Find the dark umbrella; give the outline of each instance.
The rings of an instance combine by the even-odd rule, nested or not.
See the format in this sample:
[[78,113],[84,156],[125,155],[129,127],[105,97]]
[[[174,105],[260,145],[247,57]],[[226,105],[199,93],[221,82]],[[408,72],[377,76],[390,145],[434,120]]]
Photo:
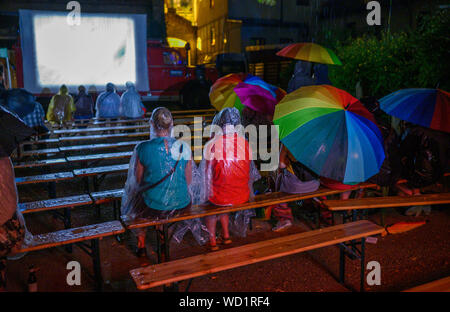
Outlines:
[[35,105],[35,99],[34,95],[24,89],[9,89],[1,93],[0,100],[0,104],[10,111],[16,114],[21,118],[22,118],[34,111]]
[[35,133],[33,129],[24,124],[22,120],[16,115],[8,110],[0,104],[0,157],[9,157],[22,141]]

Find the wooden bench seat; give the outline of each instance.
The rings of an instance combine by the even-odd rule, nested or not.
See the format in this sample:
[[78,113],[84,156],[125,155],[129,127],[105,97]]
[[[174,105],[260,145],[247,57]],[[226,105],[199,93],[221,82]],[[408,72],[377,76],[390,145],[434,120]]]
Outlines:
[[59,139],[57,138],[51,138],[47,139],[31,140],[22,142],[21,145],[27,145],[42,144],[46,144],[59,143]]
[[114,189],[116,190],[111,190],[96,192],[92,192],[90,195],[92,199],[93,199],[95,204],[101,204],[108,203],[115,200],[120,200],[124,194],[124,190],[122,189]]
[[145,131],[147,132],[137,132],[125,133],[103,134],[96,135],[80,136],[67,136],[61,137],[59,138],[59,142],[63,143],[64,142],[79,141],[96,140],[94,141],[101,140],[117,138],[125,138],[142,136],[145,137],[145,136],[149,137],[149,131]]
[[450,292],[450,276],[432,282],[421,285],[406,290],[403,292]]
[[66,163],[68,161],[64,158],[56,158],[54,159],[48,159],[40,160],[25,162],[17,162],[13,165],[15,169],[26,168],[38,167],[49,166]]
[[61,151],[57,148],[50,148],[46,149],[40,149],[25,151],[21,152],[21,157],[30,156],[38,156],[43,155],[56,154],[60,152]]
[[[96,288],[99,292],[102,288],[101,260],[100,255],[99,240],[105,237],[110,236],[119,235],[125,232],[125,230],[119,221],[111,221],[107,222],[62,230],[43,234],[33,235],[33,239],[28,245],[24,245],[19,252],[31,252],[61,246],[68,246],[75,243],[77,245],[92,258],[93,264],[94,277],[96,284]],[[90,244],[85,243],[90,240]]]
[[[371,222],[364,220],[351,223],[343,224],[297,234],[290,235],[237,247],[204,254],[182,259],[158,264],[136,269],[129,271],[138,289],[146,289],[166,284],[180,281],[239,267],[320,248],[339,244],[351,240],[355,240],[382,233],[383,228]],[[362,254],[362,274],[362,278],[364,275],[364,257]]]
[[150,127],[147,125],[138,125],[136,126],[129,126],[107,127],[99,127],[91,128],[77,129],[79,128],[73,129],[69,129],[53,130],[52,133],[56,135],[71,134],[87,133],[92,132],[114,131],[129,130],[142,129]]
[[[128,229],[132,229],[159,225],[176,222],[184,220],[203,217],[211,215],[234,212],[251,209],[265,207],[282,203],[297,201],[316,197],[327,196],[342,193],[342,190],[332,190],[321,186],[317,191],[308,193],[298,194],[289,194],[280,192],[268,193],[269,194],[256,195],[253,201],[238,205],[226,206],[217,206],[212,204],[194,205],[187,209],[175,217],[168,219],[157,219],[159,220],[141,219],[128,220],[123,218],[124,223]],[[369,188],[377,188],[377,184],[367,183],[363,183],[354,187],[354,190]]]
[[134,152],[130,151],[128,152],[119,152],[115,153],[97,154],[85,155],[75,156],[71,156],[67,157],[67,161],[72,162],[77,162],[90,161],[94,160],[113,159],[130,158]]
[[74,176],[72,172],[57,172],[59,173],[54,173],[39,175],[32,176],[18,177],[15,178],[16,184],[17,185],[32,184],[37,183],[56,182],[64,180],[66,180],[74,178]]
[[120,172],[124,172],[128,171],[129,165],[130,164],[124,164],[120,165],[115,165],[98,167],[79,169],[73,170],[74,176],[79,177],[84,177],[97,175],[102,174],[115,173]]
[[376,197],[371,197],[359,199],[335,200],[327,200],[323,201],[324,206],[332,211],[336,211],[360,209],[371,209],[375,208],[398,207],[425,205],[443,204],[450,203],[450,193],[442,193],[440,194],[429,194],[413,196],[398,196]]
[[97,144],[81,145],[74,145],[70,146],[60,147],[61,152],[78,151],[88,150],[101,149],[117,148],[127,146],[134,146],[143,141],[124,141],[126,142],[108,143]]
[[60,198],[50,199],[38,201],[22,203],[18,203],[18,207],[23,214],[33,213],[38,212],[58,209],[65,208],[80,206],[89,205],[93,203],[93,201],[89,195],[83,194],[84,195],[79,195]]

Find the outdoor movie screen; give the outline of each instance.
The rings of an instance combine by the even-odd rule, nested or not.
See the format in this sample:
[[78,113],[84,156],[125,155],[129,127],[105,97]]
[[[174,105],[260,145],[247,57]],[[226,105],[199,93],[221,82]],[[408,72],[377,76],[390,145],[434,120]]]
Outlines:
[[138,91],[148,91],[148,84],[146,50],[146,16],[141,14],[104,14],[82,13],[79,23],[70,23],[67,17],[69,12],[59,12],[24,10],[20,10],[20,27],[23,62],[24,88],[34,93],[57,92],[61,84],[66,84],[71,92],[76,92],[79,85],[83,85],[89,90],[103,91],[106,83],[112,82],[120,89],[124,89],[127,81],[134,82]]

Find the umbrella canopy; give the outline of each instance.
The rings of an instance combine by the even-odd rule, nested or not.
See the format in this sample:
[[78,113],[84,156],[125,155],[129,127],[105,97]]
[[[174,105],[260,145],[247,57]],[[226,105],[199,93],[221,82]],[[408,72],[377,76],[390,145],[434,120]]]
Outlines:
[[286,95],[275,108],[274,124],[279,126],[279,133],[280,139],[296,159],[322,177],[333,179],[347,184],[363,182],[378,172],[385,157],[382,137],[373,117],[356,98],[344,91],[328,85],[302,87]]
[[277,51],[276,55],[295,59],[318,63],[336,65],[343,65],[339,59],[334,52],[329,49],[314,43],[295,43],[287,46],[278,52]]
[[24,89],[10,89],[3,92],[0,97],[0,104],[10,111],[16,114],[21,118],[22,118],[34,111],[35,105],[35,97],[29,92]]
[[239,83],[233,90],[237,95],[241,104],[237,103],[236,107],[241,111],[244,106],[248,107],[255,111],[272,116],[274,115],[275,106],[277,103],[276,97],[275,97],[267,90],[259,86],[246,83]]
[[439,89],[404,89],[392,93],[379,100],[381,109],[388,114],[409,122],[432,129],[448,132],[450,133],[450,93]]
[[227,107],[234,107],[235,103],[238,99],[236,95],[233,90],[235,86],[241,82],[243,82],[242,75],[234,74],[230,74],[218,79],[211,87],[209,95],[211,104],[219,111]]
[[217,80],[211,88],[209,96],[212,105],[219,111],[227,107],[236,107],[240,112],[246,106],[251,108],[256,111],[273,115],[274,108],[275,104],[281,100],[286,95],[285,91],[266,82],[257,76],[238,74],[230,74]]
[[23,121],[16,115],[12,113],[5,108],[0,104],[0,157],[10,156],[12,153],[18,146],[21,142],[33,134],[34,134],[34,130],[23,123]]

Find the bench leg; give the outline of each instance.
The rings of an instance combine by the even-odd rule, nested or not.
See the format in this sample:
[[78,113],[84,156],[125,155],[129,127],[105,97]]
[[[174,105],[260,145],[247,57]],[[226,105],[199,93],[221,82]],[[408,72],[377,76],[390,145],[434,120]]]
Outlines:
[[[64,208],[64,217],[63,215],[64,221],[63,219],[65,229],[70,229],[71,227],[71,208]],[[72,253],[72,244],[67,244],[69,245],[66,245],[65,249],[68,253]]]
[[49,198],[54,199],[52,198],[56,198],[56,183],[54,182],[49,182],[48,185],[48,192]]
[[164,224],[163,227],[163,244],[162,248],[164,253],[165,262],[170,261],[169,249],[169,245],[168,228],[168,224]]
[[91,240],[91,244],[92,254],[91,254],[93,262],[94,275],[96,286],[96,290],[98,291],[102,291],[103,281],[101,271],[100,251],[99,244],[99,239],[97,238],[98,239],[93,239]]
[[90,193],[89,181],[89,177],[87,176],[85,177],[83,177],[83,179],[85,186],[85,191],[86,193]]
[[365,239],[364,236],[361,240],[361,252],[360,254],[361,260],[360,285],[360,292],[364,292],[364,287],[365,269]]
[[190,278],[186,287],[185,292],[188,292],[193,280],[193,278],[191,278],[191,280]]
[[346,283],[345,282],[345,247],[341,244],[339,245],[340,251],[340,258],[339,263],[340,261],[339,270],[339,282],[342,284]]

